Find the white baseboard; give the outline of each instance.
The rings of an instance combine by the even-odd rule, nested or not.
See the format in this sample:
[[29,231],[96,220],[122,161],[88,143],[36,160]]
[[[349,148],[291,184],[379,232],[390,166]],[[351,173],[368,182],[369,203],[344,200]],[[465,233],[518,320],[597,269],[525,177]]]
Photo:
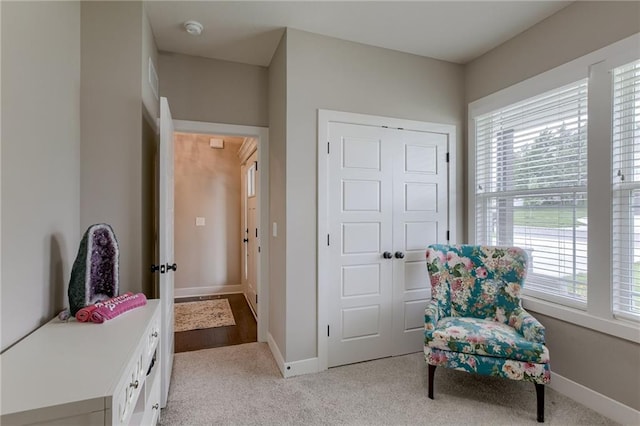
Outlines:
[[283,377],[286,377],[284,371],[285,371],[284,366],[284,359],[271,333],[268,333],[268,338],[267,342],[272,353],[275,359],[277,365]]
[[203,287],[199,287],[177,288],[174,289],[174,298],[181,298],[202,296],[213,295],[228,294],[232,294],[243,293],[242,285],[236,285],[213,286]]
[[258,317],[256,312],[255,312],[251,303],[250,302],[246,293],[244,293],[245,299],[246,300],[251,312],[252,313],[254,318],[255,318],[256,322],[258,321]]
[[280,371],[284,378],[286,378],[318,372],[318,358],[313,358],[297,361],[286,363],[275,341],[270,333],[268,335],[268,344]]
[[640,424],[640,411],[619,402],[556,373],[552,372],[551,380],[549,387],[562,394],[623,425],[636,425]]
[[319,372],[318,363],[318,357],[303,360],[285,363],[284,369],[285,373],[284,376],[285,378],[297,376],[307,374],[315,373]]

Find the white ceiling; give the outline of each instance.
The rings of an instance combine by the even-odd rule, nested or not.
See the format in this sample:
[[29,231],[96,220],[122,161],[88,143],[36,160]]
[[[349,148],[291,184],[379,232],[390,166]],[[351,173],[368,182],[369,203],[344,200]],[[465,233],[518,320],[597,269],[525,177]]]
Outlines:
[[[340,2],[318,1],[227,1],[149,1],[145,5],[159,50],[257,65],[268,66],[285,27],[289,27],[342,39],[462,64],[467,63],[572,3],[568,1],[503,1],[499,2],[467,1],[432,2],[428,1],[399,2],[355,1]],[[192,19],[201,22],[205,29],[201,36],[195,37],[188,35],[181,24]]]

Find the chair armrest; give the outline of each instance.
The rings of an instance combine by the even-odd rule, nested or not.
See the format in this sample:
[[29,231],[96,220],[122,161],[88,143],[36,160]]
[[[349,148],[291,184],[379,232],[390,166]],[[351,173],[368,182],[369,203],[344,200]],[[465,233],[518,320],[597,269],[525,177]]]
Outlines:
[[438,305],[438,301],[432,300],[431,299],[425,310],[425,323],[424,327],[425,331],[425,338],[430,340],[431,335],[434,330],[436,325],[440,318],[440,310]]
[[545,327],[533,316],[523,308],[519,307],[513,311],[509,319],[509,325],[511,326],[526,339],[530,341],[545,344]]

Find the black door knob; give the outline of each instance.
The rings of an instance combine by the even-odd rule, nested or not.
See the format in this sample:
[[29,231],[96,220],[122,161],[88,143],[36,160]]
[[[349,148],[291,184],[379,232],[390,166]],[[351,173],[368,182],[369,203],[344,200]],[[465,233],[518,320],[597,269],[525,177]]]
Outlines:
[[177,264],[175,263],[171,264],[171,265],[167,263],[166,265],[167,271],[167,272],[172,270],[175,271],[177,270]]
[[152,264],[150,268],[151,273],[153,273],[159,270],[161,268],[158,265]]
[[392,258],[392,254],[390,252],[386,251],[383,254],[383,258],[387,259],[391,259]]
[[395,258],[400,259],[404,258],[404,253],[399,251],[398,251],[396,252],[395,253]]

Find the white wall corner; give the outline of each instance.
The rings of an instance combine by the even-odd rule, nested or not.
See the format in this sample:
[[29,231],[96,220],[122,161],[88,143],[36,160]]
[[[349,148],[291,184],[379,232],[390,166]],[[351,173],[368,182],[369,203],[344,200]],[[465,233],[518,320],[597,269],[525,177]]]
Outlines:
[[552,378],[549,387],[562,394],[621,424],[628,425],[636,425],[640,424],[640,411],[619,402],[556,373],[552,372]]
[[303,360],[290,362],[286,363],[275,341],[270,333],[268,335],[268,345],[275,359],[277,365],[283,377],[287,378],[307,374],[315,373],[319,372],[318,363],[318,358],[311,358]]

